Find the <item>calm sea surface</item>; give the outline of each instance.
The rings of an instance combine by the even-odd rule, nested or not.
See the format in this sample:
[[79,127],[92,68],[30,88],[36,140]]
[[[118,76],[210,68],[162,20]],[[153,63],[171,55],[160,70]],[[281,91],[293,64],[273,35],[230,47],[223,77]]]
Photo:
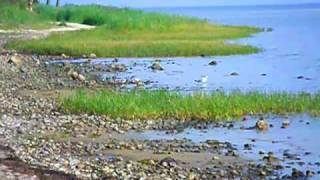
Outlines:
[[[254,45],[265,50],[261,53],[252,55],[223,57],[215,57],[222,62],[215,68],[204,67],[206,60],[192,61],[191,66],[189,62],[180,61],[183,67],[181,69],[185,72],[178,81],[187,87],[191,86],[189,80],[194,79],[202,75],[209,75],[209,82],[207,87],[209,90],[220,87],[227,89],[237,89],[250,90],[255,89],[265,91],[290,91],[294,92],[303,91],[314,92],[319,91],[320,85],[320,5],[302,5],[300,6],[267,6],[245,7],[180,8],[147,9],[146,11],[154,11],[184,15],[207,19],[213,23],[219,23],[231,25],[247,25],[267,28],[270,27],[274,31],[260,33],[250,38],[240,40],[236,42]],[[241,76],[231,78],[224,76],[234,71],[238,72]],[[303,76],[303,79],[297,79],[298,76]],[[261,76],[262,72],[268,76]],[[193,71],[199,68],[199,71]],[[185,59],[190,61],[190,58]]]

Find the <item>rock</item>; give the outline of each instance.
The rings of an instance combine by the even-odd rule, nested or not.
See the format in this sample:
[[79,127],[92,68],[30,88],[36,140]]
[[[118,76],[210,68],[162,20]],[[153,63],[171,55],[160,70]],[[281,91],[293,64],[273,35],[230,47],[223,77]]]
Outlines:
[[16,55],[13,56],[12,55],[8,61],[8,63],[13,64],[17,66],[21,66],[23,62],[22,58],[20,56]]
[[217,61],[214,60],[210,62],[209,65],[214,66],[218,64]]
[[277,162],[278,160],[278,158],[274,156],[275,155],[271,152],[269,152],[267,156],[263,157],[263,161],[264,160],[270,163]]
[[264,155],[266,153],[263,151],[259,151],[260,156],[261,155]]
[[307,155],[305,156],[310,155],[313,153],[309,152],[305,152],[304,155]]
[[309,177],[313,177],[315,174],[315,172],[308,170],[306,172],[306,176]]
[[286,128],[290,125],[290,121],[288,119],[284,119],[286,120],[283,120],[282,124],[282,128]]
[[84,75],[80,74],[79,73],[77,79],[80,81],[85,81],[86,79]]
[[93,59],[97,58],[97,55],[93,53],[91,53],[91,55],[90,53],[88,57],[91,59]]
[[155,70],[162,71],[165,69],[162,67],[161,66],[159,63],[155,63],[153,64],[151,65],[153,66],[150,66],[151,69],[155,71]]
[[196,174],[195,174],[192,172],[191,171],[188,175],[188,180],[192,180],[196,179]]
[[262,131],[263,131],[267,130],[269,126],[268,125],[267,119],[266,121],[264,118],[260,118],[256,123],[256,129]]
[[67,56],[67,55],[63,53],[62,55],[61,53],[61,57],[65,59],[69,58],[69,56]]
[[296,179],[297,178],[301,178],[305,177],[304,173],[294,168],[292,170],[292,177]]
[[212,159],[214,161],[216,161],[220,159],[218,156],[213,156]]
[[123,64],[112,64],[109,66],[110,68],[109,72],[110,70],[111,72],[114,71],[123,72],[127,71],[127,67]]
[[176,166],[177,165],[177,161],[174,159],[170,157],[167,157],[163,159],[159,162],[160,164],[161,165],[165,167],[170,166]]
[[70,76],[71,76],[73,80],[79,79],[78,78],[79,74],[75,71],[73,71]]
[[238,76],[240,74],[236,72],[233,72],[229,75],[232,76]]
[[244,144],[244,150],[252,150],[252,146],[254,145],[250,144]]
[[268,174],[264,171],[262,170],[259,172],[260,176],[266,176]]

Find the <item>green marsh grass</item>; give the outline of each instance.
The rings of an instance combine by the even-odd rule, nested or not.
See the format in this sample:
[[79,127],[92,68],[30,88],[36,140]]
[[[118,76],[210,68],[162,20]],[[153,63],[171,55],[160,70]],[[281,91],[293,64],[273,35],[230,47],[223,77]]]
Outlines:
[[157,91],[141,91],[119,92],[102,90],[97,92],[78,90],[71,95],[61,98],[61,105],[64,110],[71,113],[84,113],[102,115],[107,115],[113,118],[136,119],[159,119],[210,120],[227,120],[233,118],[238,118],[244,115],[266,113],[278,114],[297,113],[309,113],[313,115],[320,115],[320,94],[316,94],[312,95],[304,93],[297,94],[281,93],[275,93],[267,94],[256,92],[245,93],[237,92],[233,92],[228,94],[221,92],[216,92],[209,94],[198,93],[187,95],[183,95],[179,93],[159,90]]
[[8,29],[29,28],[37,29],[42,28],[46,28],[50,26],[50,18],[42,16],[39,14],[35,12],[30,12],[26,10],[26,1],[18,1],[15,3],[3,0],[0,0],[0,29]]
[[228,40],[247,37],[254,33],[259,32],[261,29],[250,27],[241,27],[217,25],[210,24],[203,20],[173,15],[168,15],[157,13],[148,13],[138,10],[91,5],[81,6],[69,5],[58,9],[46,6],[38,6],[37,13],[44,18],[62,21],[83,23],[93,25],[99,25],[96,29],[87,31],[71,32],[53,34],[49,37],[44,39],[28,41],[19,41],[10,43],[6,47],[11,49],[15,49],[31,53],[60,55],[64,54],[76,56],[93,53],[100,57],[157,57],[180,56],[219,55],[248,54],[259,52],[258,48],[247,45],[229,44],[224,41]]

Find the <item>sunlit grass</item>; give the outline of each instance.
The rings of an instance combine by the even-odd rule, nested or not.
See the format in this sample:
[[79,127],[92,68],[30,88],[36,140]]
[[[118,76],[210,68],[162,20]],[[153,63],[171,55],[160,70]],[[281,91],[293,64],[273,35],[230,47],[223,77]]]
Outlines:
[[45,39],[12,42],[5,47],[31,53],[58,55],[65,54],[73,56],[79,56],[86,54],[94,53],[100,57],[151,57],[187,56],[248,54],[259,52],[258,48],[247,45],[229,44],[224,41],[228,40],[247,37],[261,30],[257,28],[216,25],[210,24],[203,20],[173,15],[168,15],[157,13],[148,13],[138,10],[90,5],[80,6],[70,5],[59,8],[50,7],[41,5],[36,7],[34,14],[24,11],[29,15],[21,19],[26,20],[28,16],[40,18],[43,20],[75,22],[93,25],[98,25],[97,29],[86,31],[60,33],[54,34]]
[[62,98],[61,103],[61,107],[68,112],[73,113],[83,113],[103,115],[107,115],[113,118],[136,119],[179,119],[190,120],[194,119],[199,120],[225,120],[233,118],[238,118],[245,115],[264,113],[282,114],[291,113],[309,113],[315,115],[320,115],[320,94],[311,95],[304,93],[297,94],[281,93],[275,93],[267,94],[256,92],[245,93],[235,92],[228,94],[221,92],[217,92],[210,94],[196,93],[189,95],[183,95],[177,92],[159,91],[137,91],[125,92],[103,91],[91,92],[93,91],[77,90],[72,95]]
[[[27,52],[42,54],[52,54],[59,55],[63,53],[68,55],[79,56],[86,54],[94,53],[101,57],[157,57],[180,56],[220,55],[244,54],[257,53],[259,49],[248,45],[228,44],[223,41],[227,39],[232,39],[250,36],[250,34],[258,31],[258,29],[246,27],[236,27],[212,25],[202,22],[188,24],[182,24],[174,26],[169,30],[123,30],[119,31],[109,30],[105,25],[95,30],[76,32],[71,32],[53,35],[45,39],[29,41],[20,41],[9,44],[7,48],[16,49]],[[200,31],[197,27],[202,27]]]
[[21,3],[16,4],[12,4],[5,1],[0,0],[0,29],[11,29],[28,28],[32,28],[36,29],[41,28],[45,28],[50,26],[49,19],[45,17],[43,17],[36,13],[34,13],[27,11],[25,6]]

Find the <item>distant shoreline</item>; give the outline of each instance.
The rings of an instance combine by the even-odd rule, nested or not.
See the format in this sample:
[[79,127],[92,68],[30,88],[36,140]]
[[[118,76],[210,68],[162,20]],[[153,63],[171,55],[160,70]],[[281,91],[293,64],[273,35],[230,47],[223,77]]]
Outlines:
[[150,10],[157,9],[182,9],[180,8],[187,9],[193,9],[197,8],[206,9],[237,9],[242,8],[240,9],[246,10],[254,8],[269,9],[275,9],[273,8],[280,9],[299,9],[303,8],[312,9],[316,9],[320,8],[320,3],[303,3],[299,4],[279,4],[271,5],[273,4],[257,5],[229,5],[223,6],[225,5],[209,6],[179,6],[171,7],[167,6],[159,7],[134,7],[134,9]]

